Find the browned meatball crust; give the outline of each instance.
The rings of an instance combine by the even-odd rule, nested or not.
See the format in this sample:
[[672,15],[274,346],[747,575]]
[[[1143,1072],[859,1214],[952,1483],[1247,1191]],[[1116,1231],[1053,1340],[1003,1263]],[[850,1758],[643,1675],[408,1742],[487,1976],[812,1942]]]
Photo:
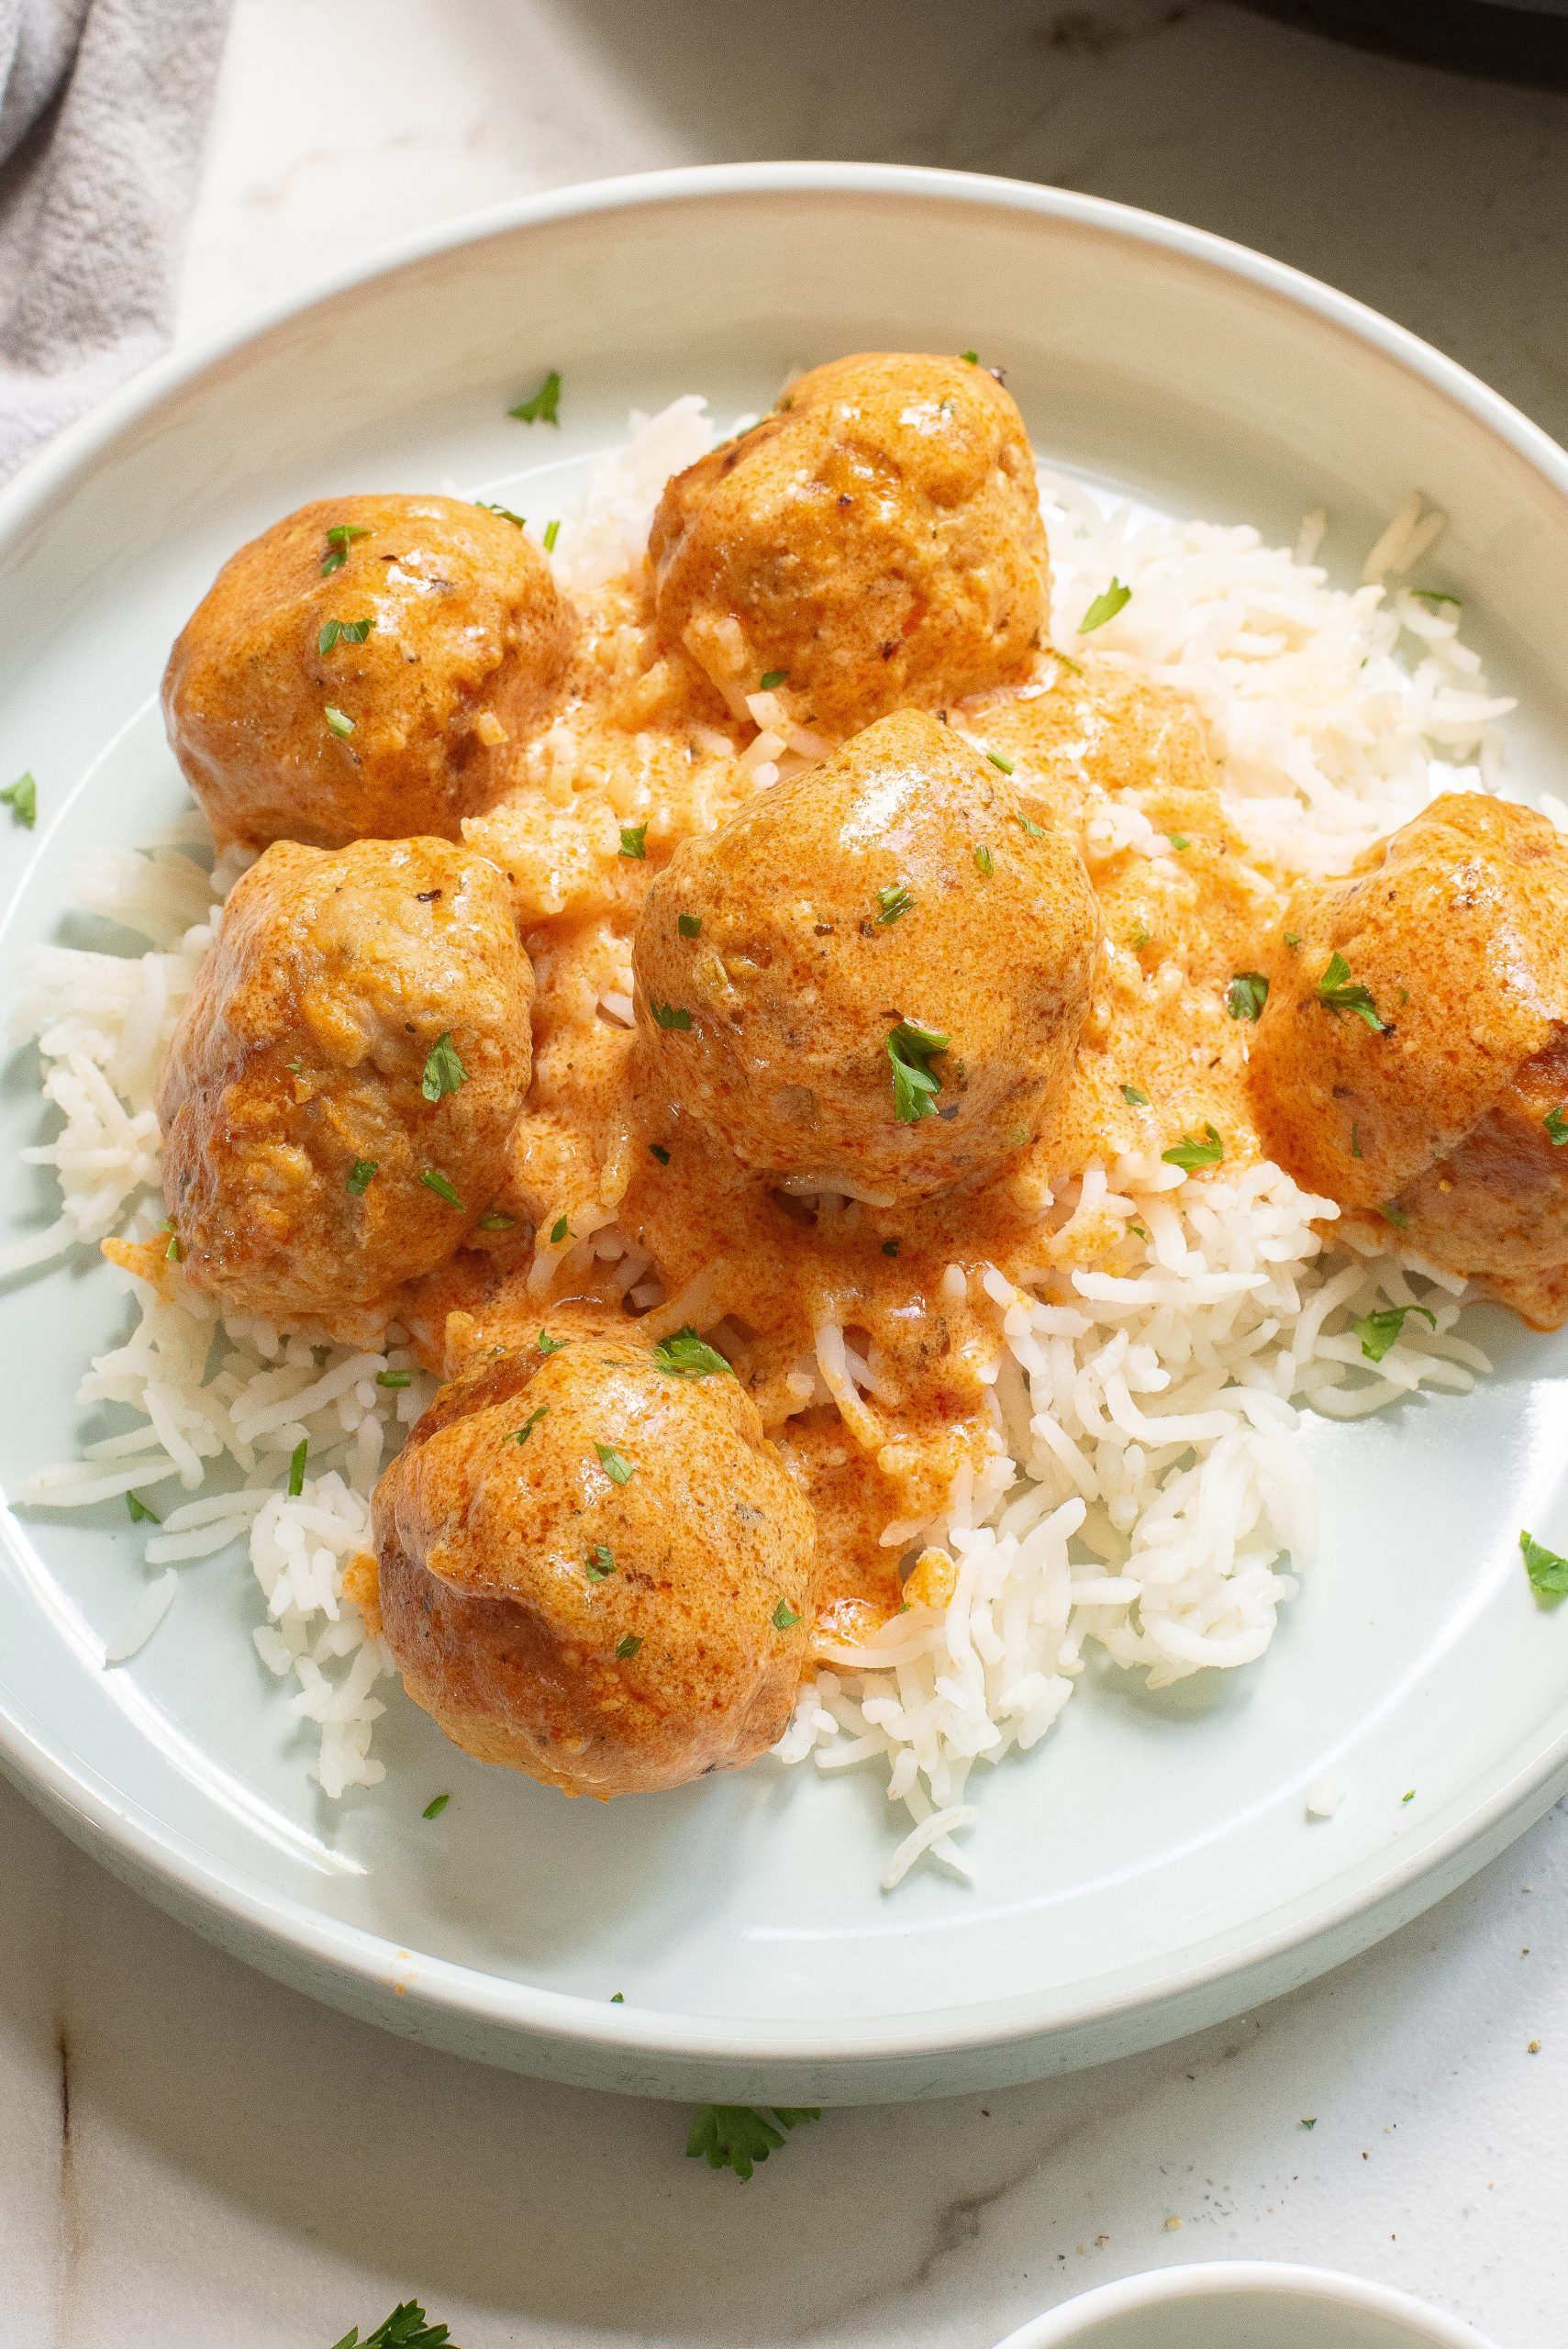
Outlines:
[[574,628],[542,553],[506,518],[463,501],[439,496],[357,495],[321,500],[301,508],[238,551],[175,640],[162,685],[169,741],[218,840],[259,847],[279,838],[334,848],[358,837],[458,836],[462,818],[485,810],[507,784],[513,744],[544,718],[568,666]]
[[1006,774],[933,718],[906,711],[864,729],[824,763],[765,792],[716,833],[686,841],[649,888],[635,942],[636,1014],[656,1084],[751,1166],[784,1174],[839,1178],[866,1197],[917,1196],[984,1172],[1038,1134],[1067,1076],[1090,997],[1098,934],[1096,903],[1072,839],[1027,818]]
[[171,1047],[160,1095],[165,1197],[190,1277],[235,1310],[373,1337],[397,1285],[442,1263],[473,1228],[504,1182],[507,1137],[530,1074],[531,970],[517,939],[504,879],[486,860],[437,839],[361,842],[334,852],[278,842],[238,882]]
[[1305,884],[1294,894],[1271,964],[1269,997],[1253,1042],[1249,1076],[1264,1145],[1300,1182],[1334,1198],[1355,1218],[1445,1268],[1472,1276],[1537,1327],[1554,1328],[1568,1317],[1568,840],[1536,810],[1477,795],[1449,794],[1370,851],[1346,878]]
[[801,376],[772,416],[670,482],[650,534],[660,629],[667,641],[681,643],[734,703],[782,672],[781,697],[796,718],[838,736],[904,705],[936,708],[1020,673],[1049,624],[1048,561],[1030,448],[1016,403],[986,370],[955,358],[871,352],[841,360]]
[[574,1793],[608,1796],[672,1787],[714,1770],[743,1767],[775,1742],[786,1725],[806,1657],[815,1531],[809,1508],[763,1432],[756,1409],[732,1374],[681,1375],[630,1330],[585,1327],[557,1318],[542,1352],[533,1341],[444,1387],[378,1486],[374,1501],[381,1624],[409,1693],[463,1750]]

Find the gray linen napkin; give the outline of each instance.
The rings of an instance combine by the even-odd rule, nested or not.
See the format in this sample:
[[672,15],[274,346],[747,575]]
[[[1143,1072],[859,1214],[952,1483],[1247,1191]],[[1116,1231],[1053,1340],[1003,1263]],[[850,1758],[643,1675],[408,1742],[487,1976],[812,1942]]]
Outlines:
[[172,332],[176,273],[230,0],[0,0],[0,479],[164,345]]

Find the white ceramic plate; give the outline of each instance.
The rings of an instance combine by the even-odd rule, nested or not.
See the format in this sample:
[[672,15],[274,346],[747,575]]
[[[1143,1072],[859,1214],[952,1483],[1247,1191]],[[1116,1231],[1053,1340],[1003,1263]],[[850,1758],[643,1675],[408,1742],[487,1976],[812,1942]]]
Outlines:
[[1247,2261],[1178,2266],[1122,2279],[1066,2301],[1008,2336],[1004,2349],[1489,2349],[1489,2344],[1468,2325],[1399,2291],[1353,2277],[1301,2266]]
[[[1482,1316],[1499,1368],[1479,1392],[1304,1436],[1326,1500],[1323,1554],[1262,1664],[1150,1698],[1128,1676],[1086,1687],[1045,1746],[984,1782],[973,1889],[926,1873],[886,1899],[874,1886],[893,1830],[877,1784],[762,1768],[648,1801],[580,1805],[461,1758],[400,1700],[383,1725],[387,1783],[333,1809],[320,1805],[246,1632],[261,1604],[241,1562],[185,1568],[177,1607],[132,1665],[106,1672],[101,1649],[138,1584],[139,1543],[117,1504],[86,1521],[6,1516],[0,1577],[0,1736],[6,1765],[79,1840],[178,1914],[284,1979],[463,2053],[602,2087],[795,2103],[918,2095],[1020,2078],[1155,2043],[1296,1984],[1387,1932],[1462,1879],[1550,1804],[1568,1776],[1568,1617],[1538,1610],[1514,1547],[1520,1524],[1568,1548],[1568,1346]],[[1217,239],[1103,203],[1024,185],[882,167],[762,165],[672,174],[539,199],[414,243],[375,271],[155,369],[63,440],[0,501],[0,774],[37,773],[39,834],[0,833],[13,883],[0,986],[10,992],[19,945],[57,932],[85,845],[135,842],[183,803],[150,701],[172,634],[232,548],[301,500],[339,489],[457,487],[523,505],[522,474],[622,438],[628,408],[700,388],[721,416],[766,404],[785,368],[863,346],[980,350],[1004,364],[1038,443],[1059,460],[1173,509],[1256,522],[1288,540],[1303,510],[1327,503],[1340,576],[1413,485],[1450,509],[1443,582],[1466,595],[1486,657],[1529,713],[1511,733],[1519,787],[1563,778],[1560,618],[1568,606],[1568,461],[1504,403],[1409,337],[1322,287]],[[72,1450],[78,1368],[122,1326],[125,1307],[100,1267],[81,1263],[0,1298],[0,1480]],[[504,410],[550,365],[565,377],[559,439],[507,421]],[[7,1146],[38,1135],[30,1070],[14,1066],[0,1091]],[[1307,1823],[1303,1791],[1329,1770],[1352,1789],[1332,1822]],[[11,1185],[22,1221],[46,1212],[43,1180]],[[439,1824],[419,1817],[436,1789],[453,1797]]]

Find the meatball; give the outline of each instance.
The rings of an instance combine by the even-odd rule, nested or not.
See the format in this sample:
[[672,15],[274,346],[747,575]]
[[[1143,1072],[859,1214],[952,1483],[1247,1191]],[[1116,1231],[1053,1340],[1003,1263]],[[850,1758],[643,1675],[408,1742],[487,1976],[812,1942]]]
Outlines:
[[1252,1046],[1249,1075],[1264,1145],[1301,1183],[1329,1197],[1386,1241],[1393,1236],[1435,1264],[1471,1276],[1539,1328],[1556,1328],[1568,1317],[1568,841],[1537,811],[1477,795],[1447,795],[1364,855],[1347,877],[1303,884],[1294,894],[1271,965],[1269,996]]
[[655,1085],[756,1169],[819,1177],[874,1201],[929,1193],[984,1171],[1037,1135],[1067,1076],[1090,997],[1098,932],[1096,904],[1073,841],[1027,817],[1003,772],[932,718],[906,711],[866,729],[819,766],[764,792],[716,833],[686,841],[650,885],[635,941],[636,1013]]
[[176,640],[162,681],[170,743],[219,841],[259,847],[282,838],[333,848],[360,837],[458,836],[462,818],[487,808],[509,780],[510,743],[539,723],[566,672],[573,627],[544,557],[514,523],[483,507],[442,496],[357,495],[314,502],[280,522],[231,557]]
[[523,1348],[481,1366],[442,1389],[378,1485],[374,1503],[381,1625],[410,1694],[465,1751],[577,1794],[654,1791],[752,1761],[775,1742],[786,1725],[806,1656],[815,1536],[812,1517],[734,1375],[689,1335],[652,1350],[628,1328],[574,1327],[570,1318]]
[[517,938],[503,877],[484,859],[439,840],[360,842],[335,852],[278,842],[238,882],[172,1043],[160,1096],[165,1197],[189,1276],[230,1308],[288,1323],[325,1325],[345,1338],[376,1335],[396,1286],[441,1264],[471,1231],[504,1182],[508,1135],[530,1074],[531,970]]
[[841,360],[800,377],[772,416],[673,479],[665,490],[651,532],[660,629],[666,641],[681,643],[735,706],[768,679],[795,718],[839,736],[903,706],[936,707],[1019,674],[1049,625],[1048,561],[1030,448],[1017,405],[986,369],[951,358],[873,352]]

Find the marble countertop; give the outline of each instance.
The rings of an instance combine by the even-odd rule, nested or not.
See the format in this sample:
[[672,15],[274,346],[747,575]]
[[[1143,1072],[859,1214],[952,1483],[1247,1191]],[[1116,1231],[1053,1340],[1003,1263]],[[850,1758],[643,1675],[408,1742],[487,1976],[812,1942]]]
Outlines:
[[[1432,1914],[1322,1983],[1179,2046],[1035,2087],[910,2109],[828,2113],[746,2185],[684,2160],[682,2110],[565,2091],[468,2066],[347,2021],[245,1972],[128,1894],[0,1787],[0,2337],[18,2349],[323,2349],[413,2293],[466,2349],[609,2349],[625,2341],[986,2347],[1032,2312],[1089,2285],[1170,2261],[1253,2255],[1338,2266],[1417,2291],[1518,2349],[1561,2349],[1568,2264],[1562,2214],[1568,2199],[1568,1828],[1560,1811]],[[1458,81],[1337,50],[1214,0],[987,0],[960,10],[928,0],[803,0],[769,12],[690,0],[239,0],[192,233],[181,328],[192,333],[415,225],[528,190],[624,170],[759,155],[872,156],[1013,173],[1120,197],[1256,244],[1349,289],[1431,338],[1568,440],[1568,347],[1562,333],[1568,99]]]

